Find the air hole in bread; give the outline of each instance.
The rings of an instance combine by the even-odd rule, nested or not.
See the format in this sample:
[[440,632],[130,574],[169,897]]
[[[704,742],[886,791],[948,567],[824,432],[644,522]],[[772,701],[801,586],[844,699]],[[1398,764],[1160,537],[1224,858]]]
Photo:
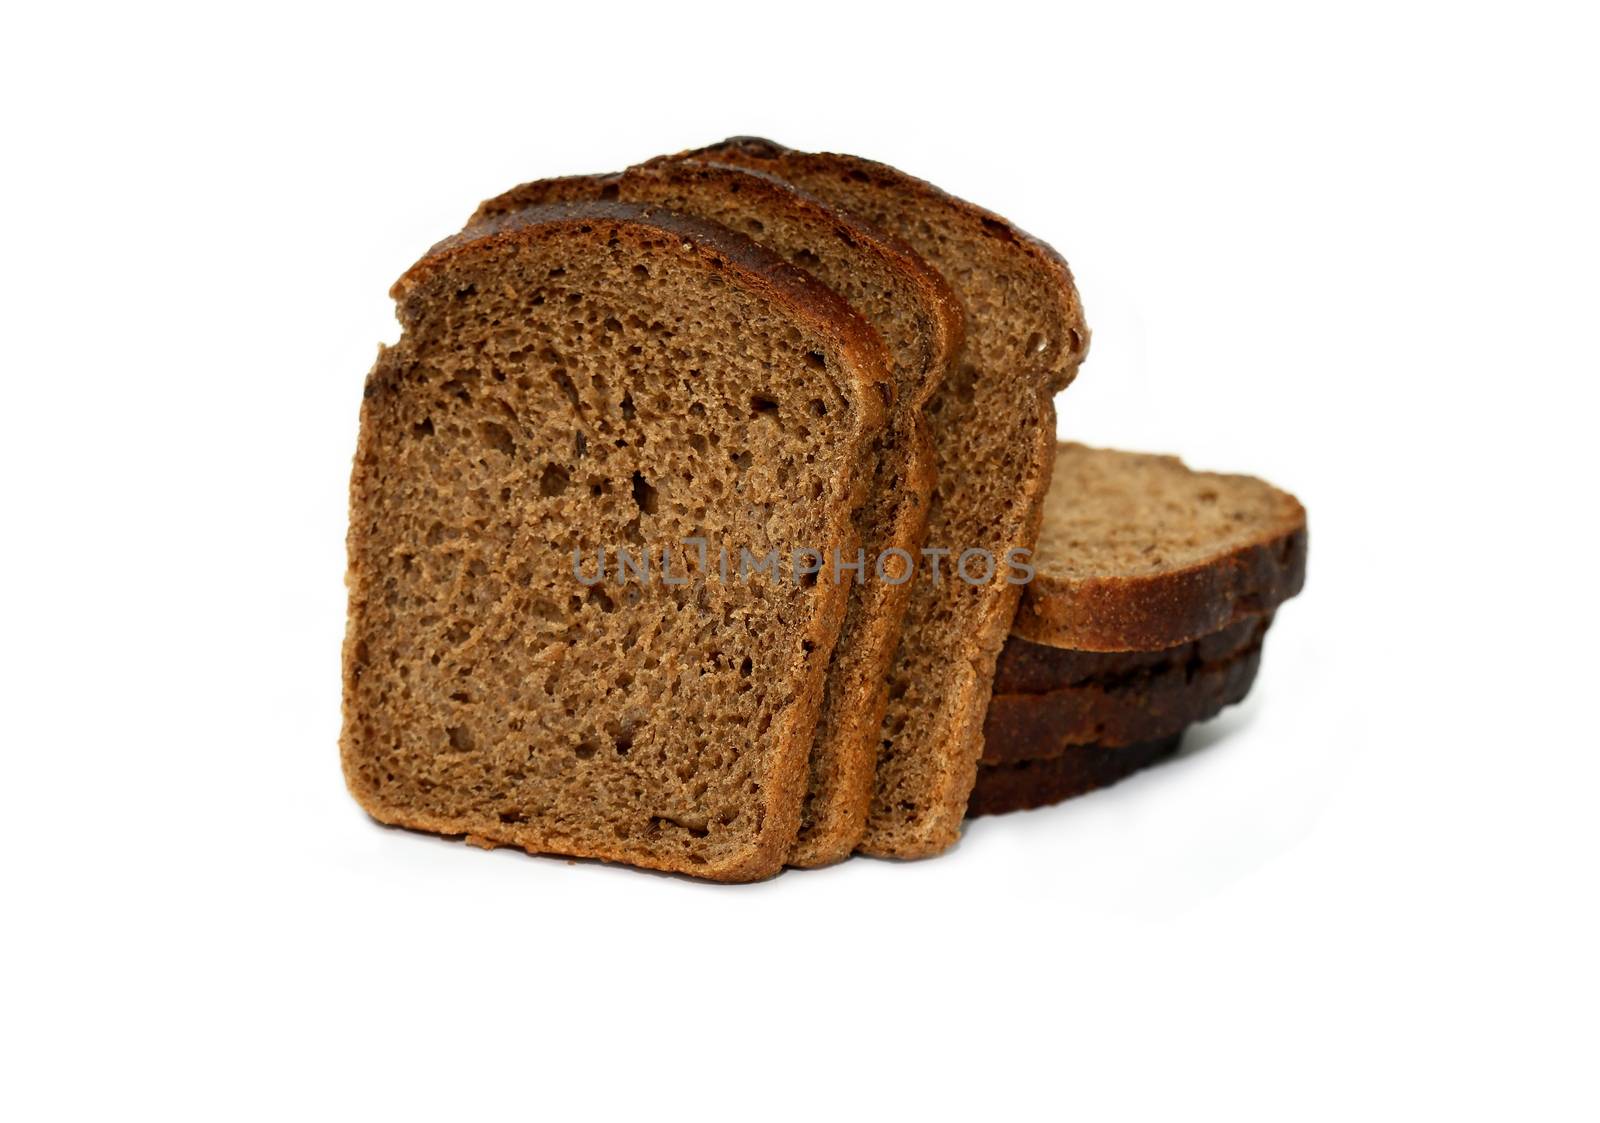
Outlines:
[[570,474],[563,466],[552,463],[547,465],[540,478],[540,494],[546,497],[554,497],[562,495],[567,489],[570,483]]
[[495,422],[483,422],[480,427],[480,433],[485,443],[507,457],[513,456],[515,451],[515,442],[510,432],[506,427]]
[[642,512],[646,514],[656,514],[658,507],[658,496],[657,489],[650,485],[640,472],[634,471],[632,478],[631,493],[634,501]]
[[557,368],[551,372],[551,377],[561,389],[569,402],[575,414],[582,414],[582,403],[574,383],[563,368]]

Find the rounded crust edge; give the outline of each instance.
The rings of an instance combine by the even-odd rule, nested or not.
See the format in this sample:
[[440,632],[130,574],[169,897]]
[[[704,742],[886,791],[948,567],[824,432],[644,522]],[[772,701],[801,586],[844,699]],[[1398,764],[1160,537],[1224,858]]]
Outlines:
[[1091,745],[1115,749],[1172,735],[1197,722],[1207,720],[1247,697],[1258,673],[1264,646],[1264,635],[1235,654],[1193,670],[1183,665],[1155,674],[1150,681],[1133,689],[1092,683],[1067,685],[1057,690],[1039,693],[993,695],[985,723],[985,746],[980,769],[1051,758]]
[[622,174],[613,172],[550,177],[522,183],[480,203],[463,227],[468,229],[529,207],[554,203],[615,199]]
[[1166,738],[1123,747],[1083,746],[1054,759],[985,767],[980,772],[968,809],[968,818],[1045,807],[1113,785],[1178,753],[1183,735],[1182,731]]
[[[402,304],[411,290],[459,257],[519,242],[529,243],[571,229],[607,223],[680,238],[686,246],[738,272],[746,283],[770,296],[807,320],[810,326],[850,355],[858,393],[854,396],[867,428],[882,428],[886,409],[879,386],[889,381],[887,358],[876,332],[842,298],[814,278],[739,233],[713,222],[691,217],[656,206],[604,200],[554,202],[527,207],[474,224],[436,244],[395,282],[391,294]],[[603,181],[606,177],[570,177]]]
[[679,153],[681,158],[716,161],[719,154],[736,153],[749,160],[772,162],[781,177],[783,164],[790,161],[848,169],[850,173],[909,190],[947,208],[987,236],[1002,239],[1026,253],[1056,279],[1063,325],[1076,342],[1059,350],[1049,370],[1047,393],[1058,393],[1070,385],[1090,350],[1091,336],[1074,277],[1064,257],[1048,243],[1032,235],[1001,215],[946,191],[932,183],[887,164],[854,155],[829,152],[810,153],[792,149],[764,137],[735,136],[702,148]]
[[909,404],[919,408],[931,398],[960,349],[965,337],[965,319],[959,299],[944,276],[900,237],[863,220],[846,208],[827,202],[775,173],[741,164],[723,163],[707,157],[668,154],[634,166],[620,177],[620,187],[625,193],[632,177],[647,175],[665,177],[702,175],[708,178],[724,177],[764,192],[764,198],[774,206],[808,213],[816,220],[831,225],[846,240],[867,245],[899,271],[917,289],[930,314],[930,345],[919,388]]
[[1304,508],[1290,496],[1297,527],[1237,548],[1217,558],[1179,570],[1142,577],[1112,577],[1071,580],[1038,575],[1025,588],[1011,632],[1024,640],[1048,646],[1098,652],[1156,650],[1190,642],[1254,615],[1269,613],[1302,590],[1307,573],[1308,533]]

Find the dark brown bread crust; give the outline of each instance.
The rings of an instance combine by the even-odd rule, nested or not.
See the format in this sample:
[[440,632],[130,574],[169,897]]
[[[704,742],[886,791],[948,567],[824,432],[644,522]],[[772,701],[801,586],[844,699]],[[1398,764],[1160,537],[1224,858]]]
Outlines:
[[[622,172],[556,177],[521,184],[479,204],[461,234],[478,234],[529,208],[559,204],[611,202],[648,209],[658,217],[670,211],[630,197],[630,188],[637,190],[642,180],[654,178],[686,183],[696,180],[723,180],[737,176],[740,190],[761,195],[762,201],[776,207],[806,211],[815,221],[833,226],[837,237],[850,244],[865,246],[891,261],[920,291],[933,313],[924,362],[925,375],[918,384],[911,404],[921,407],[937,388],[944,366],[961,345],[965,326],[959,303],[942,276],[903,241],[771,174],[756,169],[679,156],[660,156]],[[688,215],[684,221],[717,227],[716,223]],[[810,277],[801,267],[795,271]]]
[[[1281,513],[1257,537],[1185,568],[1134,576],[1065,577],[1048,572],[1041,544],[1038,576],[1025,587],[1011,634],[1041,645],[1095,652],[1159,650],[1212,634],[1239,621],[1270,612],[1304,588],[1309,540],[1305,509],[1291,494],[1275,492]],[[1267,486],[1249,478],[1190,472],[1174,457],[1140,457],[1164,463],[1195,478],[1245,482],[1270,491]],[[1063,443],[1058,454],[1133,456]]]
[[1180,747],[1182,732],[1157,740],[1115,748],[1096,745],[1079,746],[1052,758],[1005,765],[981,767],[967,807],[968,818],[1042,807],[1108,787],[1173,755]]
[[481,203],[464,225],[464,230],[532,207],[567,202],[615,201],[619,199],[619,183],[622,173],[605,173],[546,178],[522,184]]
[[[802,628],[808,646],[822,657],[804,660],[793,698],[766,735],[771,745],[753,841],[731,857],[695,865],[666,859],[623,838],[614,845],[574,845],[560,832],[545,832],[541,823],[502,816],[441,817],[424,808],[391,806],[366,782],[362,756],[368,750],[362,681],[366,672],[360,626],[368,606],[383,599],[377,576],[355,563],[370,527],[364,515],[383,455],[367,413],[377,397],[402,391],[387,360],[394,348],[379,360],[364,390],[363,422],[352,480],[349,587],[350,623],[344,650],[344,729],[340,745],[348,787],[367,812],[382,822],[449,835],[463,835],[476,844],[517,846],[534,853],[560,853],[617,861],[722,881],[757,880],[780,870],[797,834],[809,751],[822,698],[824,673],[844,615],[847,587],[824,579],[816,583],[811,615]],[[860,473],[874,435],[884,424],[885,355],[879,337],[839,297],[804,273],[725,228],[648,208],[612,202],[536,206],[496,218],[439,243],[393,286],[401,323],[410,326],[422,310],[410,304],[424,281],[459,259],[492,253],[506,245],[576,235],[647,242],[666,236],[680,240],[684,255],[782,308],[836,349],[843,362],[829,373],[852,410],[851,440],[829,498],[823,537],[831,543],[853,540],[851,497],[860,491],[850,472]]]
[[[1052,663],[1059,663],[1072,676],[1053,689],[1004,692],[997,686],[986,717],[983,765],[992,766],[1057,756],[1088,744],[1116,748],[1160,739],[1213,716],[1246,696],[1258,671],[1268,618],[1244,623],[1203,641],[1156,653],[1098,656],[1090,653],[1064,652],[1056,660],[1053,650],[1012,639],[1006,648],[1011,664],[1004,685],[1042,686]],[[1081,675],[1097,658],[1105,661],[1100,671]]]
[[1132,685],[1140,678],[1174,669],[1192,671],[1232,657],[1261,642],[1273,616],[1269,614],[1244,620],[1192,642],[1155,651],[1089,652],[1036,644],[1013,635],[1008,639],[997,666],[995,694],[1041,694],[1074,686],[1115,681]]
[[[472,229],[531,205],[588,198],[644,203],[656,200],[694,214],[709,198],[713,211],[727,198],[738,197],[740,209],[757,207],[765,220],[755,238],[778,249],[776,217],[815,231],[818,242],[846,245],[854,270],[875,277],[874,264],[898,277],[897,285],[914,294],[926,322],[914,367],[896,379],[896,398],[869,483],[872,491],[859,513],[869,557],[888,549],[917,550],[923,543],[935,473],[931,443],[922,409],[960,346],[964,323],[958,300],[940,275],[906,244],[774,176],[758,170],[668,155],[616,174],[528,182],[481,204],[468,224]],[[909,584],[872,581],[856,586],[829,677],[810,765],[810,779],[799,836],[789,864],[806,867],[828,864],[848,856],[862,838],[871,802],[879,732],[887,699],[887,667],[895,651],[911,590]],[[824,279],[837,279],[826,272],[829,250],[821,243],[822,260],[806,252]],[[705,215],[737,224],[725,210]]]
[[686,248],[706,256],[716,268],[727,267],[737,271],[743,279],[807,320],[815,330],[831,337],[861,360],[861,370],[874,372],[872,402],[862,402],[875,429],[883,427],[889,379],[879,336],[844,300],[805,271],[787,263],[748,238],[717,224],[648,205],[605,200],[560,202],[527,207],[481,222],[437,243],[395,283],[390,294],[401,303],[420,280],[447,265],[458,253],[477,252],[494,243],[535,239],[562,226],[590,227],[605,223],[655,229],[682,239]]
[[865,247],[892,263],[908,282],[915,286],[931,312],[920,377],[916,381],[909,404],[922,407],[938,387],[944,367],[963,342],[965,323],[958,300],[943,276],[903,240],[773,174],[758,169],[688,157],[660,156],[628,170],[619,177],[617,188],[622,199],[643,180],[652,179],[684,185],[716,184],[758,199],[763,205],[804,214],[813,221],[830,228],[834,237],[852,247]]
[[1114,578],[1059,583],[1038,578],[1026,588],[1011,633],[1044,645],[1066,645],[1097,651],[1148,649],[1215,632],[1239,620],[1271,610],[1300,591],[1304,586],[1309,537],[1304,526],[1288,534],[1241,548],[1212,563],[1136,581]]
[[[1089,335],[1071,273],[1061,257],[1002,218],[886,165],[843,154],[798,152],[761,138],[738,137],[683,155],[757,168],[789,180],[846,209],[868,196],[897,200],[881,218],[951,278],[965,263],[941,260],[941,243],[924,216],[933,215],[971,233],[978,243],[1003,245],[1012,275],[1033,274],[1050,291],[1056,323],[1025,360],[973,373],[1023,399],[1033,396],[1032,412],[1013,437],[1019,452],[1005,470],[1014,480],[1013,500],[993,515],[1002,528],[984,545],[999,545],[998,556],[1011,549],[1031,550],[1036,542],[1055,451],[1053,395],[1071,382],[1088,348]],[[860,851],[879,856],[914,858],[939,854],[959,837],[963,813],[982,749],[982,725],[991,690],[993,667],[1015,614],[1021,587],[999,581],[959,604],[915,590],[899,661],[907,665],[906,643],[919,643],[929,616],[939,611],[958,617],[959,647],[938,651],[941,679],[936,703],[925,709],[891,700],[872,811]],[[934,429],[943,471],[967,457],[963,447],[973,434],[946,425]],[[972,347],[955,364],[981,353]],[[986,463],[995,452],[988,447],[979,460]],[[901,738],[906,728],[918,730],[917,736]],[[969,322],[968,341],[976,334]]]

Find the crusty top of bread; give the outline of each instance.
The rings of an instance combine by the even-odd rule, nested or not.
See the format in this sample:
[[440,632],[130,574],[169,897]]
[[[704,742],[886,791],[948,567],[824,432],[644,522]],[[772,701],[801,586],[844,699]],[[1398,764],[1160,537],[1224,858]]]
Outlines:
[[[534,241],[571,225],[586,231],[597,224],[610,223],[652,229],[679,237],[685,251],[706,255],[716,268],[729,267],[738,270],[743,280],[780,301],[863,360],[852,370],[872,372],[878,405],[870,423],[881,428],[885,417],[883,398],[892,391],[881,342],[874,330],[836,293],[804,271],[762,248],[756,242],[719,224],[648,205],[608,200],[572,200],[523,207],[474,224],[438,242],[394,284],[390,294],[400,303],[400,314],[404,323],[406,296],[421,280],[444,267],[458,254],[481,251],[490,244]],[[585,177],[566,177],[575,182]]]
[[[738,231],[744,224],[728,214],[705,214],[706,203],[717,194],[744,195],[744,206],[718,208],[732,213],[767,206],[828,235],[850,249],[865,248],[899,274],[916,293],[922,308],[915,361],[897,365],[896,397],[908,397],[907,406],[920,407],[932,393],[949,357],[960,348],[965,324],[958,301],[941,274],[894,234],[866,223],[777,176],[756,169],[679,156],[661,156],[621,172],[553,177],[520,184],[479,204],[463,230],[473,233],[530,207],[570,202],[621,201],[677,211],[703,221],[718,222]],[[676,187],[679,195],[698,191],[691,201],[699,206],[668,203]],[[767,244],[764,229],[739,230],[759,244]],[[815,254],[802,257],[797,267],[809,273],[816,268]],[[833,285],[834,291],[845,294],[844,285]]]
[[1025,588],[1012,633],[1034,643],[1088,651],[1155,650],[1189,642],[1247,617],[1267,612],[1300,591],[1305,579],[1307,536],[1306,511],[1294,497],[1254,477],[1191,471],[1176,457],[1091,448],[1077,443],[1061,443],[1058,450],[1034,563],[1037,575]]
[[469,229],[491,220],[503,217],[531,207],[563,202],[615,201],[619,198],[618,185],[622,173],[603,173],[549,177],[520,184],[480,203],[464,225],[464,229]]
[[[1088,353],[1091,335],[1068,263],[1051,245],[1025,232],[1009,220],[981,206],[950,194],[933,184],[887,164],[848,154],[828,152],[809,153],[790,149],[765,137],[737,136],[682,155],[692,158],[726,161],[769,171],[806,188],[820,179],[843,179],[870,192],[873,187],[883,187],[894,193],[916,195],[944,221],[956,223],[981,240],[1003,244],[1019,252],[1036,268],[1055,279],[1052,292],[1060,303],[1055,315],[1062,330],[1059,337],[1041,338],[1028,349],[1026,373],[1044,370],[1052,393],[1061,391],[1070,384]],[[850,210],[867,220],[878,220],[857,194]],[[941,261],[931,241],[919,248],[936,266],[955,264]],[[891,233],[896,229],[893,222],[881,222]]]

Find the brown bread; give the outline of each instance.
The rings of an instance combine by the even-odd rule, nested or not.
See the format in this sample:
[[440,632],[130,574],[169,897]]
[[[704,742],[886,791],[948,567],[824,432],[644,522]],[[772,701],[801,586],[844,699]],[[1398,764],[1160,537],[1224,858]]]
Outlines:
[[1176,457],[1104,450],[1066,442],[1059,447],[1035,559],[1036,577],[1025,589],[1011,633],[1034,643],[1086,651],[1160,650],[1198,639],[1245,618],[1269,612],[1304,587],[1308,541],[1305,510],[1294,497],[1252,477],[1191,471]]
[[[1035,562],[1038,572],[997,666],[995,691],[986,720],[984,756],[969,813],[980,814],[1040,806],[1107,785],[1172,753],[1185,728],[1244,698],[1253,682],[1274,609],[1304,583],[1307,538],[1305,512],[1294,498],[1254,478],[1191,472],[1175,458],[1060,445]],[[1049,643],[1023,638],[1031,624]]]
[[1006,765],[981,767],[966,812],[971,817],[1042,807],[1109,786],[1176,753],[1182,738],[1182,732],[1153,741],[1114,748],[1094,745],[1080,746],[1051,758]]
[[[951,551],[943,581],[931,581],[927,562],[919,567],[891,680],[872,807],[861,850],[874,855],[916,857],[939,853],[955,842],[976,772],[994,665],[1015,612],[1020,586],[1007,582],[1009,551],[1033,548],[1055,448],[1054,394],[1071,382],[1088,346],[1088,333],[1070,273],[1059,255],[999,217],[893,168],[852,156],[796,152],[756,138],[735,138],[688,155],[767,171],[903,239],[946,277],[962,303],[966,318],[965,345],[928,407],[938,475],[929,521],[928,546]],[[987,550],[996,563],[992,580],[976,586],[954,578],[947,569],[965,549]]]
[[[888,363],[878,336],[830,290],[724,227],[629,204],[599,202],[524,209],[442,242],[394,286],[403,338],[383,351],[366,385],[352,484],[342,758],[350,791],[380,821],[540,852],[600,858],[729,881],[761,878],[778,870],[794,842],[825,672],[843,618],[847,588],[833,582],[725,578],[676,544],[690,536],[753,553],[854,546],[853,505],[884,410]],[[573,569],[593,575],[596,549],[674,547],[670,575],[657,568],[648,582],[586,584]]]
[[[915,552],[922,545],[933,478],[932,451],[922,410],[961,339],[960,307],[942,277],[904,244],[776,178],[754,170],[696,160],[663,158],[620,174],[538,181],[520,186],[480,205],[469,225],[534,204],[585,197],[653,204],[725,224],[801,267],[845,298],[880,334],[887,345],[895,394],[887,428],[875,444],[866,500],[856,517],[867,564],[889,548]],[[821,717],[811,754],[801,830],[789,862],[803,867],[824,864],[847,856],[861,839],[871,799],[880,728],[887,694],[886,671],[898,641],[911,586],[876,580],[854,584],[844,626],[828,675]]]
[[1255,678],[1270,617],[1249,619],[1195,642],[1158,652],[1088,653],[1035,645],[1012,636],[1005,647],[985,723],[984,765],[994,765],[1055,756],[1072,748],[1093,744],[1113,748],[1160,739],[1211,717],[1245,697]]

